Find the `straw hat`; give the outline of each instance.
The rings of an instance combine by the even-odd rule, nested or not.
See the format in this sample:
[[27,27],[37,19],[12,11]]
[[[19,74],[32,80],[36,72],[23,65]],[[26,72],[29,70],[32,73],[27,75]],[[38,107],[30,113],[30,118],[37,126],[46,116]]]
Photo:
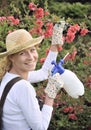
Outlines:
[[20,30],[17,30],[7,35],[6,40],[6,50],[8,51],[0,53],[0,58],[2,58],[9,55],[16,53],[28,48],[36,45],[40,43],[42,42],[40,41],[42,41],[44,37],[42,36],[41,36],[37,38],[32,38],[32,35],[31,37],[30,33],[23,29],[18,29]]

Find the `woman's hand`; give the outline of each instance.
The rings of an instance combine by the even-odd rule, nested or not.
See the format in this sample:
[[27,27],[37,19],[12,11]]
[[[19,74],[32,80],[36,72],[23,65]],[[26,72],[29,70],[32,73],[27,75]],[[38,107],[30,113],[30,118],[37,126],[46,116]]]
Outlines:
[[63,32],[65,24],[65,21],[60,21],[60,23],[55,24],[53,28],[52,42],[52,45],[61,45],[62,47],[63,43]]
[[59,91],[63,86],[64,84],[62,80],[61,81],[61,77],[59,73],[54,74],[53,76],[49,76],[47,87],[45,88],[45,92],[48,96],[49,97],[54,99]]

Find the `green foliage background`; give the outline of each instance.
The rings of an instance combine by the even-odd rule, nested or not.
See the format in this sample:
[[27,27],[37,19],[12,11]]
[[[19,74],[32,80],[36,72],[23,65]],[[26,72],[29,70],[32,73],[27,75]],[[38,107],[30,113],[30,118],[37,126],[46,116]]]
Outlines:
[[[89,127],[91,127],[91,84],[88,88],[86,83],[89,77],[91,76],[91,56],[87,56],[88,52],[89,53],[91,54],[91,50],[88,49],[91,47],[91,33],[90,33],[82,38],[78,37],[73,43],[69,44],[65,43],[61,52],[60,51],[58,57],[57,61],[58,60],[63,57],[68,52],[72,52],[73,48],[77,48],[77,55],[74,61],[69,61],[64,64],[64,67],[69,69],[76,73],[79,78],[84,84],[85,90],[85,94],[83,97],[76,100],[71,98],[67,95],[65,95],[62,91],[59,97],[55,101],[56,104],[59,104],[58,106],[54,108],[55,114],[54,112],[53,116],[49,129],[50,130],[89,130]],[[56,15],[56,19],[60,17],[61,18],[65,17],[64,18],[65,20],[71,24],[73,24],[78,23],[81,27],[85,27],[91,30],[91,5],[88,1],[83,4],[84,3],[80,1],[76,2],[77,1],[73,2],[70,0],[22,0],[1,0],[0,3],[0,16],[8,16],[12,15],[16,18],[20,19],[21,24],[17,26],[10,26],[5,23],[2,27],[0,24],[0,51],[4,51],[5,49],[5,38],[7,34],[7,31],[14,29],[20,28],[24,28],[28,30],[32,27],[33,21],[31,18],[31,13],[28,8],[28,3],[33,2],[39,6],[40,7],[44,8],[45,10],[49,10],[50,14],[55,17]],[[62,112],[63,108],[70,105],[73,106],[77,106],[81,105],[84,111],[80,113],[79,110],[77,114],[78,118],[78,120],[76,121],[70,121],[68,118],[68,114],[65,114]],[[51,38],[49,39],[45,39],[40,49],[39,50],[39,59],[43,57],[46,57],[46,53],[45,50],[50,47],[51,42]],[[44,88],[46,85],[46,81],[34,85],[40,96],[41,96],[40,89]],[[89,61],[90,63],[90,64],[83,64],[84,60]],[[41,67],[42,65],[38,62],[37,69]],[[60,103],[64,103],[62,102],[66,102],[66,104],[61,106],[60,107]]]

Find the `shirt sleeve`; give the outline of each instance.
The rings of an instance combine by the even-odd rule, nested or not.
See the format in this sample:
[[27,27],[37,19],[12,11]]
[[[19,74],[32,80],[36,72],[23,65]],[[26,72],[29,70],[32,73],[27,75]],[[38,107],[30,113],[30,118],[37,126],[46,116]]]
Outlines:
[[36,93],[33,87],[29,82],[25,81],[21,80],[23,81],[19,81],[16,87],[15,86],[16,90],[17,91],[13,91],[17,94],[16,101],[19,107],[22,111],[25,118],[27,122],[31,129],[32,128],[34,130],[47,130],[51,119],[53,108],[53,107],[46,105],[47,104],[43,105],[43,107],[41,111],[40,109],[37,98],[36,97]]
[[49,72],[50,72],[53,66],[51,63],[54,59],[56,61],[57,56],[58,52],[54,52],[50,51],[41,69],[29,72],[28,77],[28,81],[32,82],[30,83],[35,83],[46,80],[47,79],[48,79]]

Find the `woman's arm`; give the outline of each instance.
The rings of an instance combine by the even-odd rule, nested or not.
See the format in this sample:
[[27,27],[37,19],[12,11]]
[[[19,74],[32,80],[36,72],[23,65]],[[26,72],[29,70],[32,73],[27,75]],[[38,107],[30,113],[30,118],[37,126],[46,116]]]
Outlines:
[[[27,122],[31,129],[32,128],[34,130],[47,130],[48,127],[51,119],[53,109],[53,105],[54,99],[50,98],[46,95],[45,96],[45,102],[42,108],[42,110],[40,110],[37,98],[36,97],[36,93],[32,85],[29,83],[25,81],[19,81],[18,84],[15,85],[18,85],[13,88],[15,89],[14,93],[17,94],[17,95],[16,99],[17,103],[21,109],[22,112]],[[21,93],[21,97],[20,95]]]
[[28,76],[28,81],[31,81],[29,82],[34,83],[46,80],[48,77],[50,70],[51,72],[52,67],[53,67],[51,63],[54,59],[55,62],[57,57],[58,51],[58,47],[62,46],[64,42],[63,41],[63,37],[62,39],[63,35],[63,32],[65,24],[65,21],[60,21],[60,24],[55,24],[53,28],[52,43],[50,49],[50,51],[41,69],[38,69],[40,70],[30,72]]
[[59,46],[55,45],[51,45],[50,50],[50,52],[49,52],[47,57],[41,69],[29,72],[28,78],[28,82],[29,81],[32,83],[34,83],[46,80],[48,78],[49,72],[49,70],[50,72],[53,66],[51,63],[54,59],[56,62],[57,54],[58,56],[58,51],[57,47]]

